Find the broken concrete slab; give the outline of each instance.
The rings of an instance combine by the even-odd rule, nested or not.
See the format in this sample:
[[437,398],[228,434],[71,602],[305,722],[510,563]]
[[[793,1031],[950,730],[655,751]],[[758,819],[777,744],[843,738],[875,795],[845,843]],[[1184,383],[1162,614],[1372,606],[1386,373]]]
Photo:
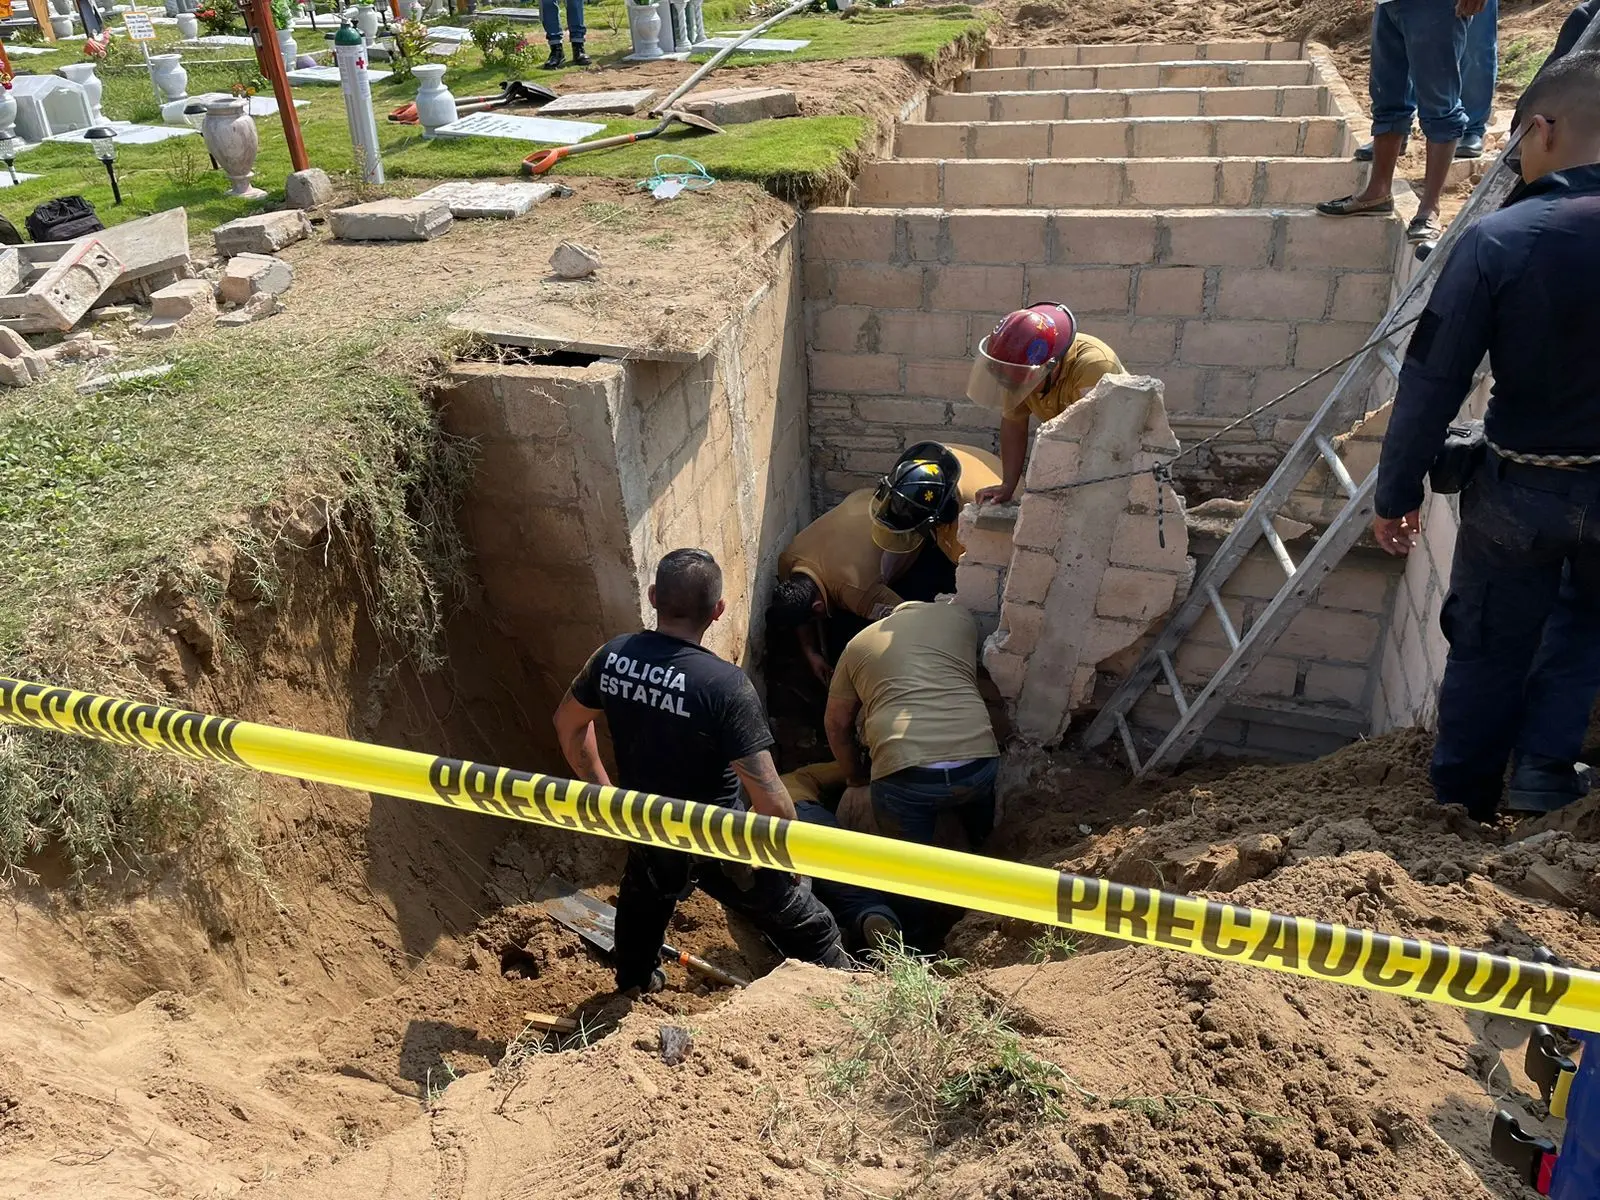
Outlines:
[[225,268],[219,284],[220,299],[225,303],[242,304],[258,293],[281,294],[292,286],[293,274],[291,266],[283,260],[272,256],[245,254],[231,259]]
[[788,89],[752,87],[723,89],[692,95],[674,106],[679,109],[701,116],[719,125],[749,123],[760,120],[794,117],[799,113],[797,95]]
[[272,254],[287,246],[311,236],[312,230],[309,218],[298,207],[239,218],[216,227],[212,233],[218,254],[229,256],[243,253]]
[[414,199],[446,203],[455,219],[491,218],[509,219],[523,215],[555,192],[557,185],[531,182],[505,183],[470,181],[453,181],[433,187],[419,194]]
[[203,279],[180,280],[152,294],[151,299],[151,312],[153,317],[183,320],[193,315],[214,315],[216,311],[216,296],[211,283]]
[[606,113],[621,115],[632,115],[651,101],[659,94],[658,89],[644,87],[643,89],[572,93],[562,95],[542,106],[539,111],[541,116],[560,114]]
[[236,310],[219,316],[216,323],[223,328],[243,326],[273,315],[282,310],[282,303],[277,295],[266,292],[261,292],[252,296]]
[[15,387],[24,387],[45,377],[47,367],[44,358],[14,329],[0,327],[0,384]]
[[123,263],[96,235],[59,245],[65,250],[25,289],[0,297],[0,323],[24,332],[69,331],[123,272]]
[[163,340],[174,336],[183,322],[177,318],[152,318],[135,327],[134,336],[146,340]]
[[580,243],[569,241],[562,241],[549,258],[553,273],[562,279],[575,280],[590,277],[601,265],[601,257],[597,251]]
[[24,273],[24,265],[21,252],[15,246],[7,246],[0,250],[0,294],[10,293],[18,287]]
[[325,170],[318,168],[308,168],[307,170],[293,172],[287,178],[285,186],[285,201],[294,208],[303,210],[320,208],[332,202],[334,195],[333,185]]
[[95,336],[86,330],[68,336],[60,342],[40,352],[41,357],[52,364],[60,362],[75,362],[92,359],[112,357],[117,353],[116,343]]
[[453,221],[450,206],[442,201],[434,200],[390,198],[335,210],[330,214],[330,229],[336,238],[359,241],[423,241],[435,238],[448,231]]

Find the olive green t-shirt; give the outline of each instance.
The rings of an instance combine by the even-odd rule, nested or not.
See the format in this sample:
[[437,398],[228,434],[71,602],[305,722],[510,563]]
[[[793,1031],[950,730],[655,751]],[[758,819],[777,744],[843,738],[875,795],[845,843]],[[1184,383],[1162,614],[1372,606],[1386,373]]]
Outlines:
[[874,781],[908,768],[997,756],[999,751],[987,710],[976,683],[979,630],[970,611],[954,603],[908,602],[854,636],[839,659],[830,688],[830,699],[859,699],[863,707],[863,729],[871,760]]

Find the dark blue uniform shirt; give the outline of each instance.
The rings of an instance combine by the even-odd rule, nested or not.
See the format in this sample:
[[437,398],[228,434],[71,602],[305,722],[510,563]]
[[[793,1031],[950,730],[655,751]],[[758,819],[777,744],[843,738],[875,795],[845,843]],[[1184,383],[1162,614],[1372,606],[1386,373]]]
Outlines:
[[1488,439],[1504,449],[1529,453],[1600,455],[1600,163],[1551,174],[1535,181],[1515,204],[1484,218],[1465,233],[1445,262],[1426,309],[1412,335],[1380,461],[1375,510],[1384,518],[1400,517],[1420,507],[1425,476],[1469,390],[1473,374],[1487,351],[1495,381],[1485,420]]

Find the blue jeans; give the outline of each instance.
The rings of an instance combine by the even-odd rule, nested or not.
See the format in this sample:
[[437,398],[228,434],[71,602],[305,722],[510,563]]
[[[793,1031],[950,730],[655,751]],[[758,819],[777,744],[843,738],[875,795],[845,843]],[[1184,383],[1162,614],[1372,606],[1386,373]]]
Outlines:
[[1439,730],[1430,774],[1438,801],[1464,804],[1477,819],[1491,818],[1500,801],[1504,774],[1510,753],[1570,763],[1578,758],[1600,682],[1600,470],[1566,470],[1510,464],[1492,454],[1461,497],[1461,517],[1449,592],[1439,618],[1450,648],[1439,700]]
[[[875,913],[886,915],[899,926],[900,918],[888,895],[877,890],[820,878],[812,878],[811,892],[833,915],[845,937],[847,947],[855,951],[866,947],[866,939],[862,936],[861,923],[864,918]],[[837,816],[822,804],[810,801],[799,801],[795,805],[798,819],[804,822],[839,828]]]
[[1427,141],[1438,143],[1459,141],[1469,121],[1462,100],[1462,58],[1466,46],[1469,22],[1455,15],[1455,0],[1390,0],[1376,5],[1372,24],[1369,87],[1373,117],[1373,136],[1408,132],[1415,114]]
[[1484,9],[1470,20],[1465,48],[1461,64],[1462,93],[1461,98],[1467,119],[1465,136],[1481,138],[1485,135],[1491,114],[1498,74],[1497,20],[1498,16],[1498,0],[1488,0]]
[[[540,0],[540,17],[548,42],[552,47],[559,46],[562,41],[561,12],[561,0]],[[586,29],[584,21],[584,0],[565,0],[566,15],[570,39],[574,45],[580,45],[586,41]]]

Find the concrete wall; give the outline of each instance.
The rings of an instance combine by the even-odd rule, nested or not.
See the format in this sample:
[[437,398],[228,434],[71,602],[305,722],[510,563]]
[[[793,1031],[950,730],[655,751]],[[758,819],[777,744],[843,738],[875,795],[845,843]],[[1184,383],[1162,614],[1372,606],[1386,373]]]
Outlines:
[[584,367],[461,362],[438,397],[446,429],[478,440],[482,456],[462,517],[490,611],[524,656],[541,693],[518,698],[541,736],[543,721],[591,651],[610,637],[652,623],[645,593],[661,555],[672,548],[697,545],[714,553],[724,569],[728,615],[707,634],[706,645],[724,657],[749,664],[762,635],[760,624],[779,551],[810,516],[806,421],[806,370],[795,235],[792,229],[770,249],[768,270],[740,316],[723,328],[711,353],[695,363],[601,360]]

